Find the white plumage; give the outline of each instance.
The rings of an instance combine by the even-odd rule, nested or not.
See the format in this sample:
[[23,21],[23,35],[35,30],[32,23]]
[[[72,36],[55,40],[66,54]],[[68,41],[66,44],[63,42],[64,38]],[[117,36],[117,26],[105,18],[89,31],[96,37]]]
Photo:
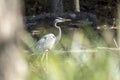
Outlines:
[[40,39],[37,43],[37,48],[38,48],[40,52],[44,52],[48,50],[52,49],[55,43],[56,39],[55,35],[51,33],[47,34]]

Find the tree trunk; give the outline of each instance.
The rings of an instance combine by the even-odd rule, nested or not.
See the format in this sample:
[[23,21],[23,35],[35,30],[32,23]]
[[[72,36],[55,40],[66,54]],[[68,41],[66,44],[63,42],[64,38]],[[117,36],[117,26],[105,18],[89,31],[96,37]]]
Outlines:
[[80,5],[79,0],[74,0],[75,12],[80,12]]
[[25,61],[22,57],[21,52],[22,48],[21,50],[19,43],[20,40],[19,40],[22,35],[21,34],[23,31],[23,16],[22,18],[20,7],[21,9],[20,1],[22,0],[0,0],[0,80],[25,80],[25,79],[27,72],[27,66]]
[[63,1],[61,0],[53,0],[52,6],[52,10],[54,14],[55,13],[57,16],[61,16],[62,13],[63,15]]

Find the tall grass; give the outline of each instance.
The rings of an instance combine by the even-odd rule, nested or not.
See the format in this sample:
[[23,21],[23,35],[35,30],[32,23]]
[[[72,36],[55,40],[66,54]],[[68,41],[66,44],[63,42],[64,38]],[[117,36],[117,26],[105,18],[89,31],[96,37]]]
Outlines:
[[76,29],[72,31],[72,35],[70,37],[69,32],[71,31],[65,31],[69,33],[67,34],[62,33],[62,38],[59,44],[52,50],[47,53],[49,53],[48,57],[48,61],[41,61],[41,56],[38,52],[38,54],[29,55],[28,53],[27,58],[29,65],[30,72],[29,76],[29,80],[120,80],[120,73],[119,66],[120,68],[119,61],[119,52],[116,48],[115,50],[110,48],[106,43],[103,38],[99,35],[93,30],[89,27],[85,27],[87,28],[80,29]]

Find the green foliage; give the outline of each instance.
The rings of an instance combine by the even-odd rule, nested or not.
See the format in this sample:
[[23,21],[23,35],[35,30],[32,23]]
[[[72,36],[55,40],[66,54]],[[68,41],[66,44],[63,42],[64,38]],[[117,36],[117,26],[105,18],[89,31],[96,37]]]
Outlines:
[[39,4],[43,4],[43,0],[37,0]]
[[[47,62],[41,62],[41,58],[39,57],[37,56],[39,55],[30,56],[29,60],[29,64],[31,72],[30,75],[30,79],[28,80],[109,80],[109,67],[108,67],[109,65],[108,60],[109,62],[109,57],[113,57],[109,55],[111,54],[107,55],[104,55],[108,53],[106,53],[103,51],[105,53],[97,53],[93,56],[95,56],[94,59],[91,60],[87,63],[85,63],[81,64],[77,62],[71,57],[62,59],[59,55],[55,55],[53,52],[52,54],[50,53],[49,57],[49,61]],[[102,56],[104,57],[99,57]]]
[[[91,50],[93,49],[96,51],[94,52],[87,52],[91,55],[90,57],[86,62],[82,61],[77,61],[74,56],[70,55],[72,54],[72,52],[68,52],[69,55],[65,55],[64,49],[61,49],[61,47],[57,48],[63,51],[63,52],[59,52],[59,50],[58,51],[54,50],[48,52],[48,60],[47,62],[44,58],[44,61],[41,61],[41,56],[43,56],[38,53],[39,54],[28,55],[27,58],[29,65],[30,72],[29,79],[30,80],[119,80],[120,78],[120,76],[119,76],[116,78],[115,74],[120,74],[119,65],[119,58],[116,51],[110,52],[112,51],[107,49],[91,48]],[[93,30],[88,27],[87,29],[85,28],[81,30],[80,28],[81,33],[82,31],[88,38],[89,41],[90,39],[91,44],[95,45],[97,48],[100,44],[101,47],[101,45],[106,47],[105,44],[100,37],[98,37]],[[68,36],[63,33],[63,36],[61,42],[62,44],[67,43],[69,48],[68,50],[70,51],[70,44],[72,40],[70,40]],[[78,54],[84,54],[84,52],[79,52]],[[114,66],[117,70],[114,71]],[[76,56],[77,53],[75,53]],[[62,53],[64,52],[64,54]],[[60,44],[59,45],[60,47]]]

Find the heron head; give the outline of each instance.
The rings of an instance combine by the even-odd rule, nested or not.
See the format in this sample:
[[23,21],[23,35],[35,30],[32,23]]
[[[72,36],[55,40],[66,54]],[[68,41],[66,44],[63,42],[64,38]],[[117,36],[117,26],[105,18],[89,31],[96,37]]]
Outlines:
[[71,19],[67,19],[59,17],[58,16],[55,20],[56,23],[59,23],[67,21],[71,21]]

